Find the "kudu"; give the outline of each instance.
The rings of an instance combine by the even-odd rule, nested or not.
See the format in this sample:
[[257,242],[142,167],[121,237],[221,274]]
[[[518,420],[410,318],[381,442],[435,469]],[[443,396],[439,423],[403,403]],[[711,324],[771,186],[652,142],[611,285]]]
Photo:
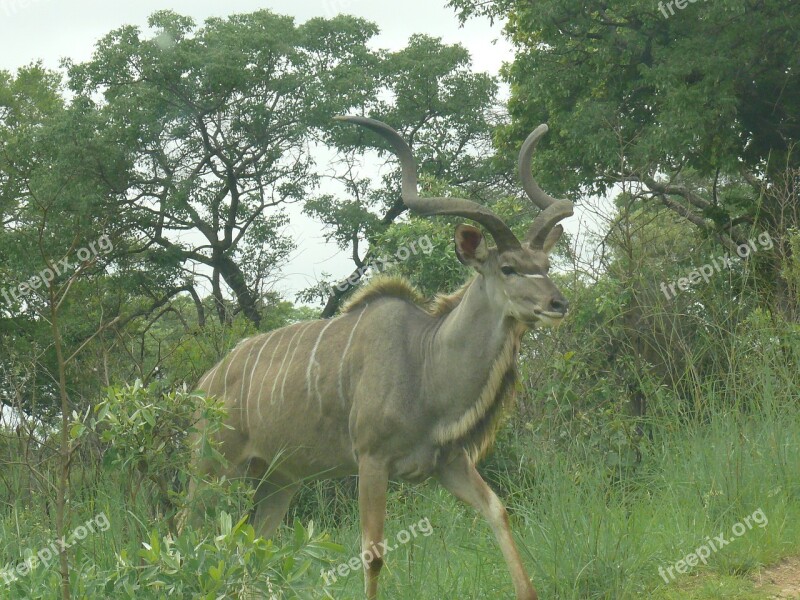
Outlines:
[[540,209],[522,244],[503,221],[489,209],[466,199],[419,197],[415,162],[409,147],[392,127],[368,118],[348,116],[337,119],[366,126],[387,139],[402,166],[402,197],[407,207],[419,215],[456,215],[483,225],[497,244],[490,248],[479,229],[461,224],[454,231],[458,259],[478,272],[459,292],[426,306],[410,286],[399,279],[378,279],[355,296],[337,318],[298,323],[244,340],[230,354],[201,378],[197,388],[222,399],[228,411],[227,427],[218,434],[229,465],[227,475],[248,477],[258,482],[254,521],[264,537],[278,527],[302,481],[358,474],[358,491],[367,599],[376,599],[378,575],[381,569],[387,487],[390,477],[417,482],[433,477],[457,497],[480,511],[490,524],[510,570],[517,600],[538,598],[515,547],[504,505],[480,476],[474,465],[492,442],[502,410],[514,399],[517,354],[524,331],[536,325],[554,325],[565,316],[569,304],[548,277],[548,254],[563,231],[558,221],[572,215],[572,202],[553,199],[541,190],[531,174],[530,163],[535,144],[548,128],[542,124],[526,139],[519,156],[520,177],[527,195]]

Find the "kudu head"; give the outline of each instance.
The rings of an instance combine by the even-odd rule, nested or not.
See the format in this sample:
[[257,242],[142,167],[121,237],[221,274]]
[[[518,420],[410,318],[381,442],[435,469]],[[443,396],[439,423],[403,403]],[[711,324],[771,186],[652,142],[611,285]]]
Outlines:
[[568,302],[548,277],[549,265],[548,255],[564,230],[557,222],[574,214],[572,201],[553,199],[539,187],[531,174],[531,158],[537,142],[547,131],[547,126],[542,124],[531,133],[523,144],[519,157],[520,177],[526,194],[540,210],[521,243],[500,217],[488,208],[466,199],[445,197],[441,198],[423,198],[419,196],[416,164],[410,148],[394,128],[371,118],[352,116],[340,116],[335,119],[362,125],[378,133],[387,140],[400,160],[402,171],[402,197],[406,207],[422,216],[451,215],[467,218],[483,226],[492,236],[497,247],[489,247],[479,228],[464,224],[457,226],[455,233],[456,254],[462,263],[473,268],[484,277],[487,291],[497,305],[503,307],[504,315],[528,326],[557,324],[567,314]]

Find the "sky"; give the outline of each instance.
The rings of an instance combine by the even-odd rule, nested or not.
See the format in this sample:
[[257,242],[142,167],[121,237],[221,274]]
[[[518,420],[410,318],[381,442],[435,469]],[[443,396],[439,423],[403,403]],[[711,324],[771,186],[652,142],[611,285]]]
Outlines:
[[[407,0],[389,3],[372,0],[231,0],[224,2],[205,0],[146,0],[126,1],[104,0],[0,0],[0,69],[11,71],[40,59],[46,67],[56,69],[64,56],[78,62],[90,59],[96,41],[113,29],[126,24],[135,24],[145,29],[148,16],[158,10],[168,9],[192,17],[199,23],[211,16],[221,17],[268,8],[276,13],[293,15],[299,23],[313,17],[332,17],[342,12],[365,18],[377,24],[381,32],[375,40],[376,47],[396,50],[404,47],[412,34],[422,33],[442,38],[445,43],[461,43],[472,53],[474,70],[497,74],[503,62],[513,58],[510,46],[502,36],[500,25],[492,25],[486,20],[471,20],[461,27],[452,9],[444,7],[445,0]],[[324,270],[337,278],[348,276],[354,266],[348,253],[339,251],[334,244],[324,243],[321,226],[292,207],[287,232],[299,245],[276,288],[293,301],[295,292],[315,284]]]

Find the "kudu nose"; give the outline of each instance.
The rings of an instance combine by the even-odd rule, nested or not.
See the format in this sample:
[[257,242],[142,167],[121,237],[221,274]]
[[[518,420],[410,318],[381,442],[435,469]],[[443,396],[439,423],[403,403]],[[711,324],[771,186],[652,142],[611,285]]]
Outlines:
[[563,314],[566,314],[568,310],[569,304],[568,300],[563,297],[554,297],[551,301],[550,306],[551,310],[555,312],[559,312]]

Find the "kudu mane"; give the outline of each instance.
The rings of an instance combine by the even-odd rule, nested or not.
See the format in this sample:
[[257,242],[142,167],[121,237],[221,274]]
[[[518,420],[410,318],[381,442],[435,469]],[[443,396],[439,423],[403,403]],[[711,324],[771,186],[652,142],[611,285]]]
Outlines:
[[472,281],[472,279],[451,294],[438,294],[432,299],[428,299],[405,278],[398,276],[380,275],[355,292],[351,298],[342,306],[341,313],[352,312],[368,304],[379,300],[384,297],[404,300],[419,307],[431,316],[438,317],[448,314],[458,306]]

